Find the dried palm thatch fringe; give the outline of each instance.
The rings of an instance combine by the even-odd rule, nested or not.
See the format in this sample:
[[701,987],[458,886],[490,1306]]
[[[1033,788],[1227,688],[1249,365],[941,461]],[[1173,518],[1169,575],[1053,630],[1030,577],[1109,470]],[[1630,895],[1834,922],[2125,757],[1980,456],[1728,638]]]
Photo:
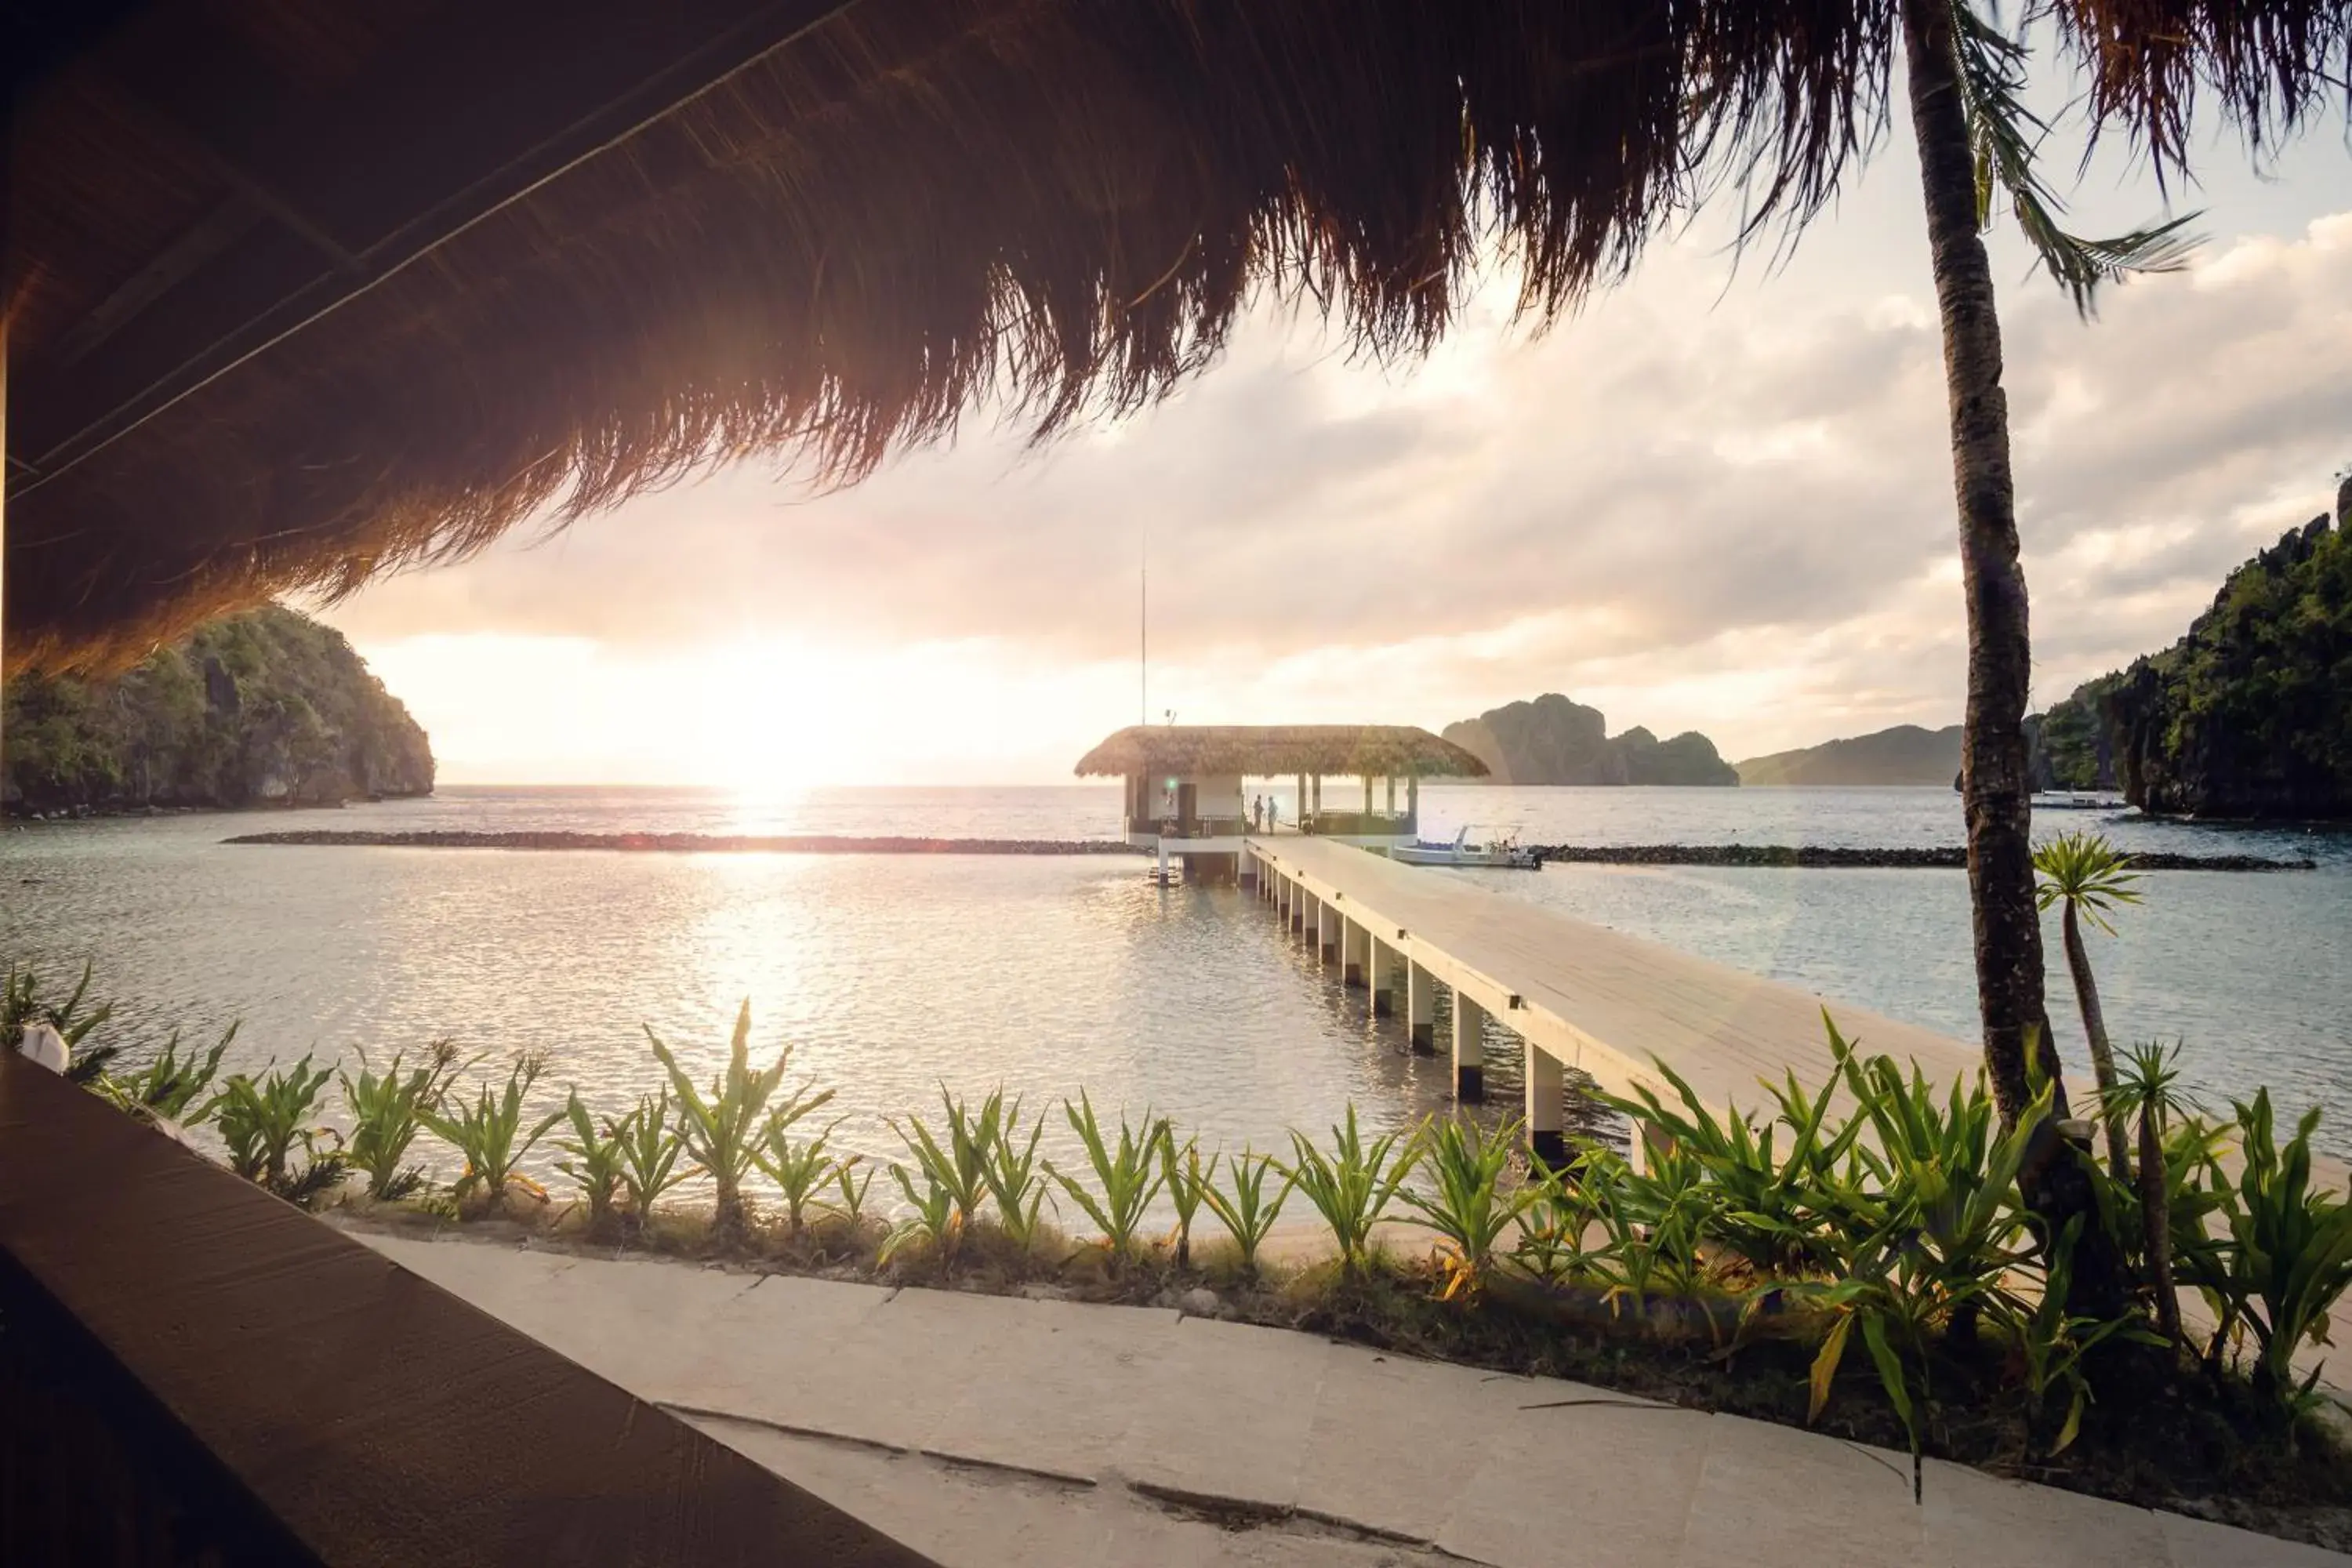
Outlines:
[[1230,774],[1262,777],[1307,773],[1333,776],[1486,776],[1488,767],[1469,751],[1417,727],[1372,725],[1289,725],[1286,726],[1132,726],[1114,733],[1081,759],[1074,771],[1080,776],[1182,773],[1193,776]]
[[[558,178],[10,507],[9,666],[116,666],[211,614],[289,590],[339,595],[391,569],[464,558],[527,518],[552,528],[717,462],[771,456],[819,484],[854,483],[896,449],[948,437],[975,409],[1045,437],[1079,420],[1139,409],[1215,357],[1256,291],[1321,312],[1356,350],[1377,357],[1422,352],[1447,329],[1475,268],[1497,256],[1520,279],[1522,312],[1540,324],[1630,268],[1649,236],[1727,181],[1742,182],[1750,233],[1810,218],[1881,133],[1889,98],[1894,7],[1881,0],[861,0],[724,84]],[[2054,0],[2068,40],[2095,64],[2100,110],[2161,156],[2178,161],[2199,58],[2221,62],[2213,87],[2238,119],[2273,132],[2306,111],[2346,46],[2343,7],[2275,0]],[[51,189],[121,172],[58,167],[39,175]]]

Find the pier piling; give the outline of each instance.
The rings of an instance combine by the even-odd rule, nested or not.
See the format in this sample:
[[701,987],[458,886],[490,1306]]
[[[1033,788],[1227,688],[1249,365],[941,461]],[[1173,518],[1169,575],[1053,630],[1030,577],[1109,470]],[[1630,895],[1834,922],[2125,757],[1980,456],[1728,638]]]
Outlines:
[[1407,961],[1408,1025],[1411,1047],[1417,1054],[1434,1054],[1433,1011],[1435,981],[1430,971],[1418,963]]
[[1457,986],[1453,992],[1453,1050],[1456,1099],[1475,1104],[1484,1100],[1483,1028],[1487,1011]]

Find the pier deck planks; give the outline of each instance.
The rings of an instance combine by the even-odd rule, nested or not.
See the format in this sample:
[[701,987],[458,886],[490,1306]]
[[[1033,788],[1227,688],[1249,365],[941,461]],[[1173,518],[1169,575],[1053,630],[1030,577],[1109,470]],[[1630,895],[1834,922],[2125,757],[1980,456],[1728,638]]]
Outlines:
[[1826,1079],[1832,1058],[1821,1016],[1825,1005],[1843,1035],[1864,1051],[1912,1059],[1939,1085],[1978,1069],[1982,1057],[1970,1044],[1497,893],[1456,872],[1405,866],[1342,844],[1302,837],[1252,837],[1250,856],[1299,884],[1489,1011],[1497,1023],[1621,1095],[1640,1082],[1664,1090],[1653,1058],[1672,1065],[1711,1108],[1769,1106],[1759,1078],[1778,1081],[1790,1068],[1809,1087]]

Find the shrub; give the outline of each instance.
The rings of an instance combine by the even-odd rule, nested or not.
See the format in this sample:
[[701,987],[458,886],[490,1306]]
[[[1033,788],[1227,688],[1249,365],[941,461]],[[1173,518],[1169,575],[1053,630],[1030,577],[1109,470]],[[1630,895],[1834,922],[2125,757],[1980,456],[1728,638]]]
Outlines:
[[831,1175],[835,1163],[826,1149],[833,1127],[822,1130],[810,1139],[795,1143],[785,1126],[771,1126],[768,1138],[754,1156],[760,1169],[778,1184],[786,1205],[788,1233],[796,1236],[803,1229],[805,1215],[818,1190]]
[[1213,1159],[1198,1184],[1199,1198],[1233,1237],[1244,1273],[1255,1274],[1258,1252],[1295,1185],[1286,1174],[1269,1202],[1264,1195],[1268,1176],[1281,1169],[1273,1156],[1256,1154],[1247,1149],[1226,1163],[1230,1187],[1223,1190],[1215,1186]]
[[1171,1128],[1164,1121],[1161,1125],[1160,1149],[1163,1181],[1177,1215],[1177,1226],[1174,1235],[1176,1264],[1181,1268],[1190,1267],[1190,1231],[1208,1184],[1213,1181],[1218,1156],[1213,1153],[1204,1168],[1199,1154],[1197,1138],[1188,1139],[1181,1152],[1177,1149]]
[[1078,1103],[1065,1102],[1066,1116],[1084,1147],[1100,1194],[1048,1162],[1045,1169],[1099,1229],[1113,1258],[1122,1258],[1132,1251],[1136,1233],[1150,1204],[1166,1180],[1157,1158],[1166,1125],[1153,1119],[1147,1108],[1140,1131],[1131,1126],[1122,1110],[1115,1148],[1106,1138],[1088,1098],[1083,1090]]
[[1004,1113],[987,1145],[983,1175],[1006,1235],[1015,1245],[1026,1248],[1035,1237],[1048,1184],[1036,1154],[1043,1130],[1042,1119],[1030,1127],[1026,1142],[1015,1142],[1021,1110],[1017,1100]]
[[904,1124],[894,1120],[889,1122],[927,1182],[947,1192],[950,1200],[950,1229],[959,1233],[968,1227],[991,1192],[991,1160],[1003,1130],[1003,1095],[1001,1088],[992,1093],[973,1114],[942,1085],[940,1089],[945,1141],[918,1117],[909,1116]]
[[669,1097],[666,1089],[656,1095],[641,1096],[637,1105],[611,1128],[618,1156],[618,1177],[637,1226],[641,1230],[650,1218],[654,1205],[662,1195],[686,1179],[688,1173],[678,1167],[684,1144],[672,1121]]
[[215,1113],[215,1103],[207,1093],[215,1079],[222,1057],[237,1034],[239,1026],[233,1023],[208,1052],[200,1058],[193,1049],[184,1059],[178,1054],[179,1036],[175,1030],[162,1053],[139,1072],[127,1076],[107,1075],[103,1087],[109,1098],[134,1115],[186,1127],[202,1124]]
[[1515,1121],[1491,1136],[1475,1123],[1450,1116],[1437,1121],[1423,1137],[1421,1168],[1432,1178],[1433,1190],[1425,1194],[1408,1187],[1399,1194],[1452,1248],[1443,1296],[1446,1300],[1475,1295],[1492,1264],[1496,1247],[1540,1194],[1540,1186],[1526,1184],[1507,1194],[1501,1187],[1522,1128]]
[[494,1210],[503,1203],[508,1184],[521,1159],[566,1113],[561,1107],[524,1130],[524,1103],[544,1067],[543,1056],[528,1052],[515,1061],[502,1092],[482,1082],[471,1105],[459,1104],[455,1110],[421,1109],[418,1114],[425,1126],[461,1152],[466,1163],[453,1192],[461,1208],[472,1198],[485,1210]]
[[2234,1104],[2242,1162],[2234,1181],[2216,1164],[2210,1168],[2210,1184],[2227,1229],[2221,1237],[2198,1237],[2179,1250],[2180,1272],[2218,1304],[2221,1321],[2212,1344],[2216,1357],[2233,1329],[2242,1325],[2252,1333],[2260,1348],[2252,1379],[2257,1391],[2294,1410],[2312,1404],[2320,1368],[2297,1384],[2293,1370],[2294,1352],[2305,1342],[2324,1342],[2331,1311],[2352,1280],[2352,1208],[2335,1194],[2311,1188],[2311,1140],[2321,1117],[2316,1108],[2306,1112],[2284,1148],[2276,1142],[2269,1091],[2263,1088],[2252,1101]]
[[440,1110],[448,1085],[458,1069],[454,1043],[445,1038],[428,1047],[425,1062],[403,1073],[403,1055],[396,1053],[384,1074],[378,1076],[368,1068],[364,1050],[360,1051],[361,1071],[356,1080],[347,1072],[339,1075],[352,1128],[347,1150],[352,1165],[366,1175],[368,1197],[389,1202],[407,1196],[425,1184],[422,1167],[404,1166],[407,1152],[423,1126],[425,1113]]
[[62,1004],[43,1004],[39,999],[39,982],[31,967],[19,970],[12,966],[0,991],[0,1048],[16,1049],[22,1044],[26,1026],[37,1022],[57,1030],[68,1057],[63,1072],[69,1081],[86,1085],[97,1084],[121,1047],[112,1044],[82,1048],[88,1037],[113,1015],[110,1002],[82,1011],[93,973],[92,963],[86,961],[74,990]]
[[1343,1125],[1333,1126],[1333,1151],[1328,1155],[1302,1134],[1291,1132],[1295,1158],[1285,1173],[1315,1206],[1332,1232],[1345,1272],[1360,1276],[1369,1260],[1369,1243],[1373,1227],[1396,1198],[1420,1155],[1419,1131],[1385,1133],[1367,1145],[1360,1137],[1355,1106],[1349,1102]]
[[556,1162],[557,1167],[579,1184],[589,1205],[590,1229],[600,1234],[610,1229],[614,1222],[615,1198],[621,1185],[625,1153],[622,1129],[608,1121],[600,1131],[574,1087],[569,1091],[561,1119],[569,1123],[571,1137],[559,1139],[556,1146],[569,1157]]
[[[312,1208],[323,1202],[341,1181],[348,1167],[336,1133],[315,1121],[320,1093],[331,1069],[322,1065],[314,1068],[308,1054],[290,1068],[274,1069],[257,1080],[246,1074],[232,1075],[205,1109],[215,1121],[236,1173],[302,1207]],[[298,1148],[303,1157],[299,1167],[294,1161]]]
[[748,1043],[751,1019],[748,997],[740,1006],[731,1037],[726,1073],[714,1079],[706,1097],[649,1026],[645,1030],[655,1054],[667,1072],[677,1101],[678,1131],[687,1154],[712,1179],[716,1189],[714,1232],[722,1237],[740,1235],[746,1215],[740,1188],[760,1151],[774,1134],[831,1100],[834,1090],[812,1093],[807,1084],[771,1107],[790,1061],[790,1045],[781,1047],[774,1066],[756,1074],[748,1066]]

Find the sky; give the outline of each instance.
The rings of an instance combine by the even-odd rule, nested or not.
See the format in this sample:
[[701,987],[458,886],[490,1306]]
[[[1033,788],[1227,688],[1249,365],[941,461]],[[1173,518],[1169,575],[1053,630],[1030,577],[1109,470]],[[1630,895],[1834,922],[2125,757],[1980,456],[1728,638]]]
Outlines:
[[[1543,332],[1512,321],[1510,279],[1499,267],[1457,331],[1425,361],[1369,364],[1337,350],[1316,321],[1260,307],[1219,363],[1154,410],[1043,446],[975,416],[950,447],[902,455],[858,488],[821,495],[769,464],[729,468],[547,535],[525,530],[471,563],[393,577],[324,610],[431,732],[444,783],[702,784],[742,788],[1066,782],[1078,754],[1132,722],[1447,722],[1550,690],[1603,709],[1612,730],[1704,731],[1732,759],[1900,724],[1958,721],[1966,656],[1938,334],[1914,157],[1899,111],[1883,151],[1788,258],[1732,251],[1727,209],[1654,243],[1633,277]],[[2101,233],[2192,208],[2206,241],[2187,273],[2130,281],[2084,323],[2005,231],[1993,237],[2026,571],[2033,599],[2036,706],[2178,637],[2234,563],[2328,507],[2352,449],[2352,153],[2331,121],[2257,174],[2233,136],[2211,138],[2196,190],[2171,193],[2104,153],[2074,187],[2077,231]]]

